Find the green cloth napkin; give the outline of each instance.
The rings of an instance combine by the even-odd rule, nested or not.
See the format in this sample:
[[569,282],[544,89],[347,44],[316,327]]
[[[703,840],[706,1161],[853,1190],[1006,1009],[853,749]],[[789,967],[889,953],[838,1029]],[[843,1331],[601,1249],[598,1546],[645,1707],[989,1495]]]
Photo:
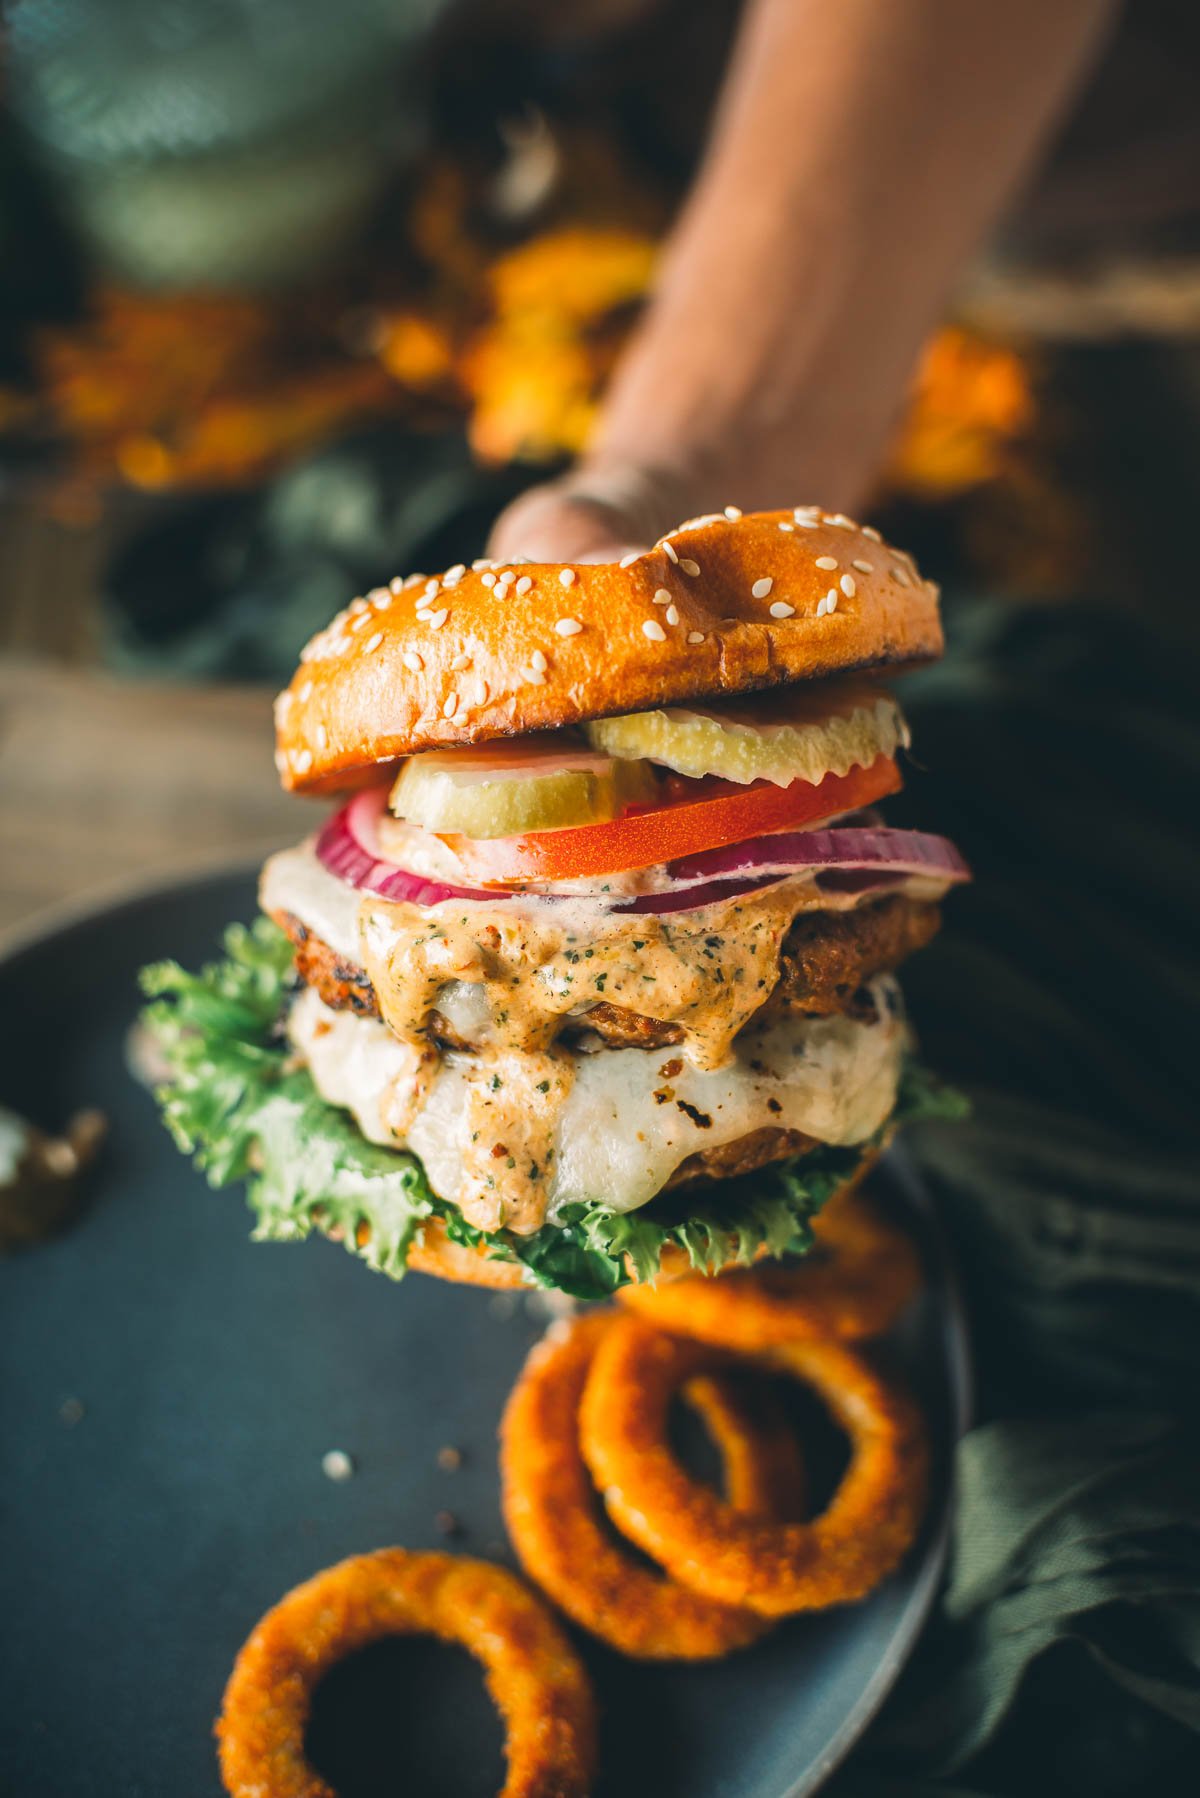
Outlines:
[[943,936],[905,971],[925,1055],[970,1091],[975,1111],[966,1124],[921,1126],[909,1138],[938,1202],[965,1279],[979,1375],[979,1420],[957,1454],[957,1513],[949,1583],[937,1616],[883,1716],[834,1784],[838,1798],[947,1798],[962,1794],[1200,1794],[1200,1173],[1195,1144],[1200,1105],[1200,848],[1195,827],[1200,776],[1200,685],[1189,632],[1075,605],[1036,610],[963,601],[950,607],[950,651],[943,665],[911,679],[906,696],[921,764],[903,803],[909,820],[954,835],[974,864],[977,885],[949,901]]

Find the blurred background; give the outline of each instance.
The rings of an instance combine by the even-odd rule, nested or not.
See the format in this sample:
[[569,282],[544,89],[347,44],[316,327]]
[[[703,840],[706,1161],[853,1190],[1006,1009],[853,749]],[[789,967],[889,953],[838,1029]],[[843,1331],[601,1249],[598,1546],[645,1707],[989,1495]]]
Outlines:
[[[0,144],[0,929],[36,914],[50,901],[233,847],[253,851],[296,830],[294,809],[275,791],[265,690],[287,680],[301,642],[354,593],[396,574],[477,556],[501,504],[579,452],[611,368],[652,280],[657,249],[694,171],[738,16],[731,0],[606,0],[566,7],[541,0],[121,0],[16,0],[7,10]],[[1178,172],[1200,167],[1195,38],[1188,7],[1147,0],[1130,15],[1033,190],[963,281],[944,323],[925,348],[871,515],[942,581],[1054,606],[1083,593],[1146,605],[1145,546],[1164,510],[1190,517],[1200,496],[1194,425],[1200,398],[1200,195]]]
[[[268,703],[309,634],[366,587],[480,555],[499,508],[580,452],[699,158],[739,17],[733,0],[42,0],[11,0],[0,67],[0,933],[39,924],[57,903],[294,840],[315,815],[277,790]],[[962,277],[920,356],[868,513],[944,587],[950,655],[905,691],[923,771],[889,814],[954,836],[978,875],[905,981],[926,1054],[975,1098],[974,1122],[915,1142],[968,1283],[984,1420],[963,1445],[957,1586],[875,1744],[922,1778],[843,1790],[906,1798],[970,1761],[970,1791],[1108,1795],[1200,1790],[1200,1445],[1200,1213],[1195,1176],[1200,946],[1197,930],[1200,631],[1194,540],[1200,509],[1200,18],[1193,0],[1135,0],[1120,8],[1086,88],[1018,202]]]

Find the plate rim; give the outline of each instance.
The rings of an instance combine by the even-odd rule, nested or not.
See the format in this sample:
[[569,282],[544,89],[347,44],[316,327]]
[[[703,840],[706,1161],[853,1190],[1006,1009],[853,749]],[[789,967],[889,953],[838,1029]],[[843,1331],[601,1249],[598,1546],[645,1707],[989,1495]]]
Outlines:
[[[933,1288],[938,1296],[938,1329],[949,1402],[947,1448],[951,1464],[941,1498],[940,1512],[903,1610],[877,1666],[818,1758],[777,1794],[779,1798],[813,1798],[861,1740],[892,1691],[932,1611],[944,1575],[952,1540],[956,1492],[953,1465],[954,1452],[973,1421],[975,1398],[974,1371],[968,1315],[961,1278],[933,1198],[906,1145],[893,1143],[880,1162],[880,1172],[898,1186],[906,1202],[926,1219],[935,1259]],[[255,876],[263,858],[251,851],[236,856],[216,855],[158,877],[135,877],[115,889],[69,898],[0,936],[0,977],[29,953],[41,952],[55,939],[152,900],[165,900],[232,879]]]
[[975,1399],[974,1369],[967,1309],[961,1278],[930,1192],[906,1146],[894,1143],[881,1160],[880,1169],[899,1186],[908,1204],[926,1216],[936,1256],[936,1287],[942,1297],[939,1320],[950,1403],[947,1450],[950,1460],[939,1518],[886,1653],[821,1755],[779,1798],[812,1798],[853,1751],[879,1713],[910,1657],[931,1613],[944,1576],[952,1540],[956,1496],[954,1453],[973,1422]]

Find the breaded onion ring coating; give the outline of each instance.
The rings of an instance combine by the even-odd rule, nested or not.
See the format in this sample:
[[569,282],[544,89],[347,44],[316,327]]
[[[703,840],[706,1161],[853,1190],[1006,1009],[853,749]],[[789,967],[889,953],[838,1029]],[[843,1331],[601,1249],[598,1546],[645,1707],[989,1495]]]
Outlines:
[[921,1285],[921,1263],[912,1240],[861,1195],[839,1194],[813,1222],[815,1245],[806,1257],[707,1274],[694,1272],[672,1280],[620,1289],[618,1299],[651,1325],[750,1354],[780,1342],[826,1336],[852,1341],[886,1333]]
[[584,1389],[580,1418],[582,1451],[615,1525],[681,1583],[709,1598],[775,1617],[860,1599],[896,1567],[917,1533],[926,1493],[928,1457],[923,1419],[911,1399],[850,1348],[831,1339],[780,1343],[754,1357],[757,1364],[811,1385],[852,1442],[850,1462],[826,1510],[809,1522],[776,1523],[739,1513],[687,1473],[673,1455],[666,1435],[671,1396],[707,1362],[708,1345],[661,1334],[634,1316],[623,1316],[599,1342]]
[[305,1758],[304,1738],[314,1688],[336,1662],[382,1637],[422,1633],[460,1644],[484,1664],[488,1689],[506,1725],[507,1777],[499,1798],[588,1798],[596,1762],[596,1716],[591,1686],[582,1664],[546,1606],[512,1572],[483,1561],[391,1548],[347,1559],[294,1589],[262,1618],[240,1652],[227,1686],[217,1732],[222,1779],[232,1798],[338,1798]]
[[[555,1326],[531,1353],[508,1402],[501,1427],[502,1506],[508,1531],[526,1573],[577,1623],[629,1657],[651,1660],[698,1660],[721,1656],[761,1638],[770,1625],[752,1612],[715,1603],[649,1569],[609,1539],[598,1518],[599,1502],[579,1450],[578,1407],[594,1352],[619,1319],[606,1312]],[[709,1351],[697,1360],[694,1383],[683,1392],[704,1420],[724,1458],[731,1505],[767,1516],[799,1515],[804,1476],[795,1439],[784,1419],[767,1412],[754,1428],[733,1389],[707,1373],[723,1361]]]

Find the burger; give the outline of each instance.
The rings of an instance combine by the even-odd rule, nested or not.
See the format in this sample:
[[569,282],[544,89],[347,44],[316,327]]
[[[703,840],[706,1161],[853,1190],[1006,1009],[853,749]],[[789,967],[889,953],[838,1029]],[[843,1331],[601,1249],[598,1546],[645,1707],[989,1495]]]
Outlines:
[[608,566],[484,561],[393,581],[355,600],[309,643],[276,707],[278,767],[286,789],[337,800],[316,834],[265,863],[257,924],[228,932],[225,959],[193,975],[170,963],[146,970],[150,1024],[168,1070],[160,1100],[173,1135],[217,1184],[246,1179],[260,1239],[292,1240],[319,1229],[395,1278],[411,1268],[477,1284],[549,1286],[586,1299],[677,1271],[803,1252],[818,1208],[864,1172],[905,1117],[945,1101],[916,1066],[894,970],[937,931],[940,900],[968,871],[945,839],[884,825],[877,807],[899,788],[908,728],[883,676],[941,653],[938,591],[873,529],[811,506],[742,516],[734,507],[684,524],[645,551]]

